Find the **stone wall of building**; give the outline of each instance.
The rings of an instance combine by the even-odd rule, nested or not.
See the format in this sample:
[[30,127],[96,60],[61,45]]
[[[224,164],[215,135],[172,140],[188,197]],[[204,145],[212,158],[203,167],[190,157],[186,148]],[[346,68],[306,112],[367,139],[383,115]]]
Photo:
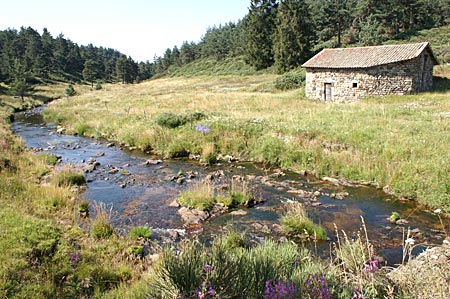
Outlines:
[[[412,60],[389,64],[363,69],[329,69],[307,68],[306,73],[306,95],[308,98],[325,101],[344,102],[350,102],[358,100],[364,97],[374,95],[378,96],[387,95],[403,95],[431,89],[433,77],[433,64],[428,52],[424,51],[421,55]],[[331,98],[325,98],[325,84],[331,84]]]

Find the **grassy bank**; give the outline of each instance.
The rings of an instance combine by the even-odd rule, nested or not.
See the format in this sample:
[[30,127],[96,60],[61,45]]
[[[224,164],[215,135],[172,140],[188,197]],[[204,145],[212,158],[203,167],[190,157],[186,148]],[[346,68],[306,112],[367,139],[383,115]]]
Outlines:
[[[31,107],[41,103],[30,97],[23,103],[18,99],[2,96],[5,105],[0,107],[0,228],[2,234],[0,240],[0,298],[87,298],[100,297],[112,289],[124,284],[138,296],[139,290],[144,283],[141,276],[147,262],[133,257],[128,252],[130,247],[136,245],[137,239],[117,236],[113,231],[107,238],[95,238],[95,228],[98,223],[107,225],[100,216],[106,209],[97,208],[96,216],[83,218],[80,213],[80,206],[86,203],[79,199],[77,192],[73,190],[74,186],[83,184],[85,180],[64,170],[60,173],[55,168],[56,157],[48,154],[35,154],[28,151],[20,139],[11,134],[8,121],[10,113],[27,105]],[[44,98],[52,95],[41,91]],[[90,211],[94,210],[91,203]]]
[[[319,176],[328,176],[373,182],[398,196],[415,199],[422,203],[450,212],[450,137],[448,133],[450,129],[450,72],[448,67],[439,67],[436,71],[441,77],[435,80],[435,91],[414,95],[371,98],[352,104],[326,104],[305,99],[302,89],[280,93],[273,88],[274,75],[204,77],[159,79],[135,85],[105,85],[101,91],[90,91],[75,97],[58,101],[52,104],[46,113],[49,119],[61,121],[73,132],[113,140],[143,149],[154,149],[157,153],[170,157],[182,156],[189,153],[197,155],[226,154],[237,156],[243,159],[265,162],[295,169],[305,169],[313,171]],[[176,127],[157,120],[169,114],[177,119]]]

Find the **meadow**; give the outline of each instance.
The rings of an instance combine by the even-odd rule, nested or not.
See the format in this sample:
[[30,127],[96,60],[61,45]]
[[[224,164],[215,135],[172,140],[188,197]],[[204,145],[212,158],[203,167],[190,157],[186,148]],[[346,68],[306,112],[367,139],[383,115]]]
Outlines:
[[398,197],[415,200],[431,208],[438,208],[450,213],[450,133],[450,70],[448,66],[438,66],[435,71],[434,91],[412,95],[368,98],[355,103],[345,104],[324,103],[305,99],[303,88],[279,92],[274,86],[277,76],[272,74],[181,77],[156,79],[133,85],[112,85],[104,84],[102,90],[90,90],[85,86],[74,86],[79,95],[72,97],[65,97],[51,103],[45,112],[48,120],[59,122],[71,132],[81,135],[110,140],[120,144],[146,151],[152,151],[164,157],[199,156],[205,161],[229,155],[245,160],[260,162],[296,170],[305,170],[319,177],[326,176],[373,184]]

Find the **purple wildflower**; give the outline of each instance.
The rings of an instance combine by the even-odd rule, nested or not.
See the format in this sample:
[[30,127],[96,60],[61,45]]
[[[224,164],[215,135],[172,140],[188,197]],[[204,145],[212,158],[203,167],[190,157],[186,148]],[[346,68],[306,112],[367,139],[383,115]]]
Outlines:
[[282,282],[280,281],[276,283],[272,283],[270,280],[265,282],[265,291],[263,295],[263,299],[292,299],[296,298],[296,295],[297,291],[293,283],[291,282]]
[[378,261],[374,259],[368,262],[368,263],[364,265],[364,270],[367,272],[373,272],[379,269],[378,265]]
[[69,261],[74,268],[80,261],[81,263],[82,258],[81,254],[78,250],[76,253],[71,253],[69,256]]
[[316,274],[315,274],[311,276],[311,278],[306,280],[305,283],[305,292],[307,296],[307,298],[316,299],[329,299],[333,298],[333,296],[327,284],[327,282],[324,276],[320,276],[320,277]]
[[212,270],[212,267],[211,266],[206,264],[203,268],[204,271],[207,272]]
[[362,289],[361,292],[358,288],[354,288],[353,290],[353,294],[352,299],[363,299],[365,298],[364,293],[364,292]]
[[206,134],[210,133],[211,129],[208,127],[204,125],[198,125],[194,126],[194,129],[199,132],[205,134]]

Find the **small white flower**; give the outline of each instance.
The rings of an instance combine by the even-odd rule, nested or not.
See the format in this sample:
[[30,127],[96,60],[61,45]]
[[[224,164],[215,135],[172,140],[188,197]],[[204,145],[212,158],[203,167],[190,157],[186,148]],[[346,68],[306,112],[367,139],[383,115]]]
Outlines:
[[437,209],[433,211],[434,213],[439,214],[443,211],[441,209]]
[[446,239],[443,241],[443,244],[450,245],[450,241]]
[[405,241],[405,244],[408,244],[413,245],[415,241],[415,240],[411,238],[407,238]]

